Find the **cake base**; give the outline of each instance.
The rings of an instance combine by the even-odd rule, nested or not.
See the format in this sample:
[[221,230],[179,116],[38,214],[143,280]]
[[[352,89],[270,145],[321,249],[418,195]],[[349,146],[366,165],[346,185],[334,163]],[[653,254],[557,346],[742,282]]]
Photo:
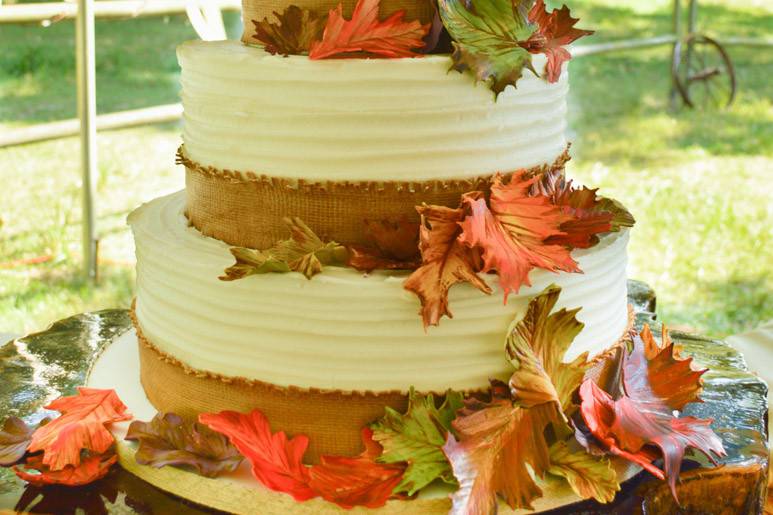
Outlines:
[[[123,440],[130,422],[113,424],[111,429],[116,438],[120,465],[126,470],[162,490],[206,507],[237,514],[255,513],[255,507],[260,506],[260,514],[303,514],[370,513],[375,510],[363,508],[345,510],[319,498],[297,503],[290,495],[269,490],[252,477],[249,464],[245,461],[235,472],[215,478],[206,478],[187,471],[169,466],[158,469],[136,463],[135,459],[136,443]],[[139,348],[135,330],[130,330],[118,338],[104,350],[91,369],[87,383],[89,387],[114,389],[127,406],[136,420],[151,420],[157,411],[147,398],[139,380]],[[451,505],[448,496],[452,491],[442,486],[429,488],[416,499],[407,501],[391,500],[377,512],[387,514],[447,514]],[[534,510],[511,510],[505,505],[500,506],[499,513],[532,513],[552,510],[584,501],[571,490],[566,482],[559,478],[548,478],[537,482],[543,491],[543,497],[534,501]],[[621,482],[633,478],[641,469],[621,460],[614,463]]]

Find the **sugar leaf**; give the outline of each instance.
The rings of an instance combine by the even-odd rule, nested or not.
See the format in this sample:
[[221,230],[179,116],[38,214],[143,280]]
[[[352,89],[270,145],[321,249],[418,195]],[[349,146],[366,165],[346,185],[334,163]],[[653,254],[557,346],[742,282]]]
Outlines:
[[265,50],[271,54],[292,55],[298,55],[306,53],[310,50],[312,42],[318,40],[321,36],[325,25],[326,19],[307,9],[303,9],[290,4],[280,15],[277,11],[273,13],[279,23],[270,22],[266,17],[262,21],[252,20],[256,33],[252,37],[264,44]]
[[69,486],[82,486],[93,482],[105,476],[118,459],[117,455],[111,453],[88,455],[76,465],[68,465],[58,470],[53,470],[44,463],[44,455],[30,456],[25,463],[18,465],[13,468],[15,474],[20,478],[36,486],[50,485],[55,484]]
[[612,501],[620,487],[617,476],[608,459],[601,457],[593,456],[582,449],[573,452],[566,441],[559,441],[550,446],[550,466],[547,473],[565,478],[577,495],[584,499],[594,499],[601,503],[607,503]]

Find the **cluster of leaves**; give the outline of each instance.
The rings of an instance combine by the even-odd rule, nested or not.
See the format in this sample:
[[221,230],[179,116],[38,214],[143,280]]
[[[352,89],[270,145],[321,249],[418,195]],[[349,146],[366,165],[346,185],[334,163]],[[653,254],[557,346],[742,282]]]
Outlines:
[[552,83],[558,81],[563,63],[571,58],[570,53],[563,47],[577,39],[594,32],[573,28],[578,20],[571,17],[569,10],[566,6],[548,13],[543,0],[537,0],[529,10],[533,0],[438,0],[439,13],[446,28],[454,41],[452,59],[454,69],[460,72],[470,71],[477,81],[486,82],[497,96],[509,85],[515,86],[525,68],[539,75],[532,65],[531,54],[544,53],[547,58],[544,74],[545,79]]
[[0,435],[0,466],[13,466],[17,476],[35,485],[56,484],[71,486],[88,484],[104,476],[117,459],[113,451],[114,438],[106,426],[114,422],[128,420],[132,417],[126,412],[126,408],[114,391],[82,387],[78,389],[77,395],[59,398],[44,408],[59,411],[62,415],[53,419],[43,419],[35,428],[27,426],[22,420],[12,417],[6,420]]
[[254,38],[263,44],[266,50],[273,54],[291,55],[308,54],[311,59],[323,59],[337,57],[385,57],[389,58],[412,57],[420,55],[415,50],[425,46],[424,40],[430,28],[430,24],[424,25],[417,21],[404,22],[405,11],[396,12],[383,21],[379,21],[379,0],[358,0],[350,20],[344,18],[341,4],[325,17],[318,16],[315,12],[292,5],[286,8],[283,13],[274,12],[277,22],[272,22],[265,18],[261,21],[253,20],[256,31]]
[[598,234],[634,225],[633,217],[618,203],[598,196],[595,189],[576,188],[564,176],[563,169],[551,168],[535,173],[524,170],[517,171],[508,178],[498,175],[493,178],[489,196],[480,191],[466,193],[457,209],[438,206],[417,206],[421,218],[420,235],[421,266],[405,281],[404,287],[418,296],[422,304],[421,314],[425,327],[438,324],[443,315],[453,317],[448,305],[448,291],[454,284],[467,282],[488,295],[492,290],[478,273],[496,271],[506,300],[510,292],[518,292],[522,285],[530,286],[529,273],[534,267],[552,271],[581,272],[571,255],[571,249],[590,247],[598,241]]

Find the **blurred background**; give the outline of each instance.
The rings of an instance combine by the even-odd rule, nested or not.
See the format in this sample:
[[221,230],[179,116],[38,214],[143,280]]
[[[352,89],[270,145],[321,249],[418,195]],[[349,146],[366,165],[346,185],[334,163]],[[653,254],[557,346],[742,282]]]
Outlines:
[[[670,100],[672,46],[587,55],[572,60],[569,135],[573,143],[569,174],[626,204],[638,220],[631,239],[629,276],[649,283],[657,291],[659,317],[670,325],[716,337],[742,332],[773,317],[773,47],[727,45],[736,72],[737,94],[730,108],[690,109]],[[180,139],[178,122],[99,132],[96,193],[99,275],[96,283],[85,278],[82,267],[80,150],[77,137],[0,147],[0,332],[21,334],[44,329],[50,322],[83,311],[130,306],[134,279],[133,242],[124,217],[145,200],[183,188],[183,170],[173,162]],[[11,130],[76,117],[75,32],[73,20],[0,25],[0,139]],[[178,102],[179,88],[175,46],[197,36],[186,16],[185,14],[96,21],[97,110],[100,114]],[[572,13],[581,18],[581,26],[598,32],[583,45],[672,33],[672,0],[571,0]],[[700,0],[696,29],[718,38],[770,38],[773,30],[773,0]],[[238,38],[242,26],[237,12],[222,13],[229,37]]]

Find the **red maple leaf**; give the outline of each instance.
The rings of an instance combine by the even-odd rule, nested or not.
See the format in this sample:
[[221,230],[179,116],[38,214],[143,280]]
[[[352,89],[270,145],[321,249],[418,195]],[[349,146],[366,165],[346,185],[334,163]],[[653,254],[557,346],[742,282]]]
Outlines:
[[[686,448],[694,448],[714,461],[712,454],[723,457],[724,449],[721,440],[710,428],[711,419],[700,419],[687,416],[678,418],[674,416],[674,410],[681,410],[687,403],[700,401],[701,377],[705,370],[692,370],[691,359],[680,359],[675,355],[674,346],[666,336],[663,347],[657,345],[647,327],[641,334],[633,336],[633,351],[626,350],[623,360],[621,396],[616,400],[590,380],[585,380],[580,389],[582,417],[591,433],[608,452],[637,463],[660,479],[667,479],[673,494],[676,499],[675,487]],[[660,456],[664,461],[663,471],[654,465],[652,461]]]
[[529,13],[528,18],[531,23],[537,24],[536,30],[521,46],[531,53],[544,53],[547,57],[547,63],[545,69],[545,76],[550,83],[557,82],[560,76],[562,64],[571,59],[571,54],[562,46],[567,45],[581,37],[592,34],[595,32],[574,28],[574,24],[579,20],[571,17],[569,8],[565,5],[548,13],[543,0],[537,0]]
[[375,461],[382,453],[382,446],[372,439],[373,432],[368,428],[363,428],[361,434],[365,449],[358,457],[321,456],[320,463],[311,467],[309,486],[327,500],[347,509],[357,506],[376,508],[383,506],[393,495],[393,491],[401,481],[406,466],[380,464]]
[[513,174],[510,183],[504,184],[502,176],[498,174],[493,179],[489,206],[483,197],[464,195],[463,202],[471,212],[460,224],[462,232],[459,240],[471,247],[479,247],[483,250],[484,272],[496,270],[506,299],[511,290],[517,293],[522,285],[531,286],[528,275],[533,268],[537,267],[552,271],[580,272],[577,263],[572,259],[569,249],[563,245],[547,243],[548,238],[566,235],[560,228],[561,224],[571,219],[560,207],[553,204],[548,196],[529,194],[530,190],[539,177],[528,177],[526,171],[522,170]]
[[358,0],[353,12],[351,20],[346,20],[343,16],[341,3],[335,10],[330,11],[326,27],[321,41],[314,41],[309,54],[310,59],[322,59],[352,53],[363,53],[383,56],[389,58],[412,57],[422,55],[412,50],[422,48],[425,44],[423,40],[429,29],[429,24],[423,25],[418,21],[404,22],[403,18],[405,14],[404,10],[397,11],[381,23],[378,18],[380,0]]
[[254,477],[267,487],[276,491],[288,493],[300,502],[316,497],[316,493],[308,486],[309,478],[309,469],[301,462],[308,445],[308,438],[304,435],[298,435],[290,439],[282,432],[272,433],[268,420],[258,409],[248,414],[243,414],[232,411],[224,411],[217,414],[200,414],[199,421],[214,430],[227,436],[240,453],[250,461]]
[[[480,262],[478,251],[465,246],[459,238],[461,231],[460,222],[464,219],[465,210],[461,208],[455,209],[439,206],[425,206],[416,207],[422,219],[419,231],[420,239],[419,246],[422,258],[422,265],[408,277],[404,284],[404,288],[417,294],[421,302],[421,314],[425,329],[430,325],[438,325],[440,318],[444,315],[453,318],[448,306],[448,292],[450,287],[458,283],[467,282],[489,295],[491,289],[478,274],[480,270]],[[482,198],[482,194],[476,193],[466,195],[470,198]]]
[[30,456],[25,463],[14,467],[14,473],[20,478],[36,486],[55,484],[70,486],[78,486],[85,485],[102,478],[107,474],[111,466],[117,462],[118,456],[112,453],[105,455],[92,455],[83,459],[77,466],[69,465],[59,470],[54,471],[44,464],[44,455]]
[[105,426],[113,422],[132,419],[126,411],[126,407],[121,401],[114,390],[107,390],[83,387],[78,387],[78,395],[58,398],[44,408],[59,411],[62,415],[37,429],[33,434],[28,450],[30,452],[44,451],[42,463],[53,471],[63,470],[67,465],[78,466],[81,461],[81,451],[85,449],[101,455],[113,444],[114,438]]

